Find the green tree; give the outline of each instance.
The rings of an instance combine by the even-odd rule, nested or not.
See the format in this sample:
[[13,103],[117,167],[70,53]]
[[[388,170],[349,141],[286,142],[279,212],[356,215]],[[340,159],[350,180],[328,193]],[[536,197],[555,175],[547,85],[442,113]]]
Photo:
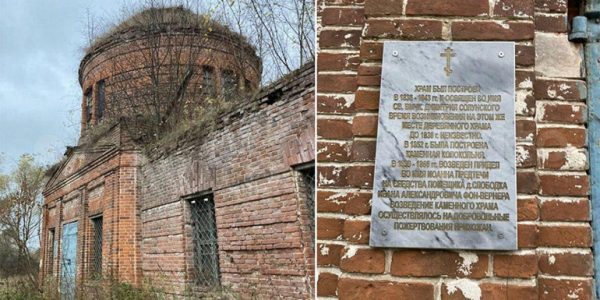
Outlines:
[[44,182],[45,168],[36,162],[32,155],[22,155],[16,168],[9,174],[0,174],[0,232],[5,239],[15,247],[18,263],[16,273],[25,274],[33,286],[39,286],[37,280],[38,263],[35,252],[39,247],[39,233],[41,217],[42,193]]

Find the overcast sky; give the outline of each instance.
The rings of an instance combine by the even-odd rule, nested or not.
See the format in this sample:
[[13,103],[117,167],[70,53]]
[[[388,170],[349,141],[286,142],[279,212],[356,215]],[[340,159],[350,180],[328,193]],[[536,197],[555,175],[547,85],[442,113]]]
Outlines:
[[55,163],[62,155],[66,146],[76,144],[79,128],[81,90],[77,80],[77,71],[86,43],[87,11],[96,18],[108,19],[118,16],[124,1],[76,0],[53,1],[49,0],[0,0],[0,150],[1,156],[0,171],[5,171],[13,167],[22,153],[33,153],[45,164]]

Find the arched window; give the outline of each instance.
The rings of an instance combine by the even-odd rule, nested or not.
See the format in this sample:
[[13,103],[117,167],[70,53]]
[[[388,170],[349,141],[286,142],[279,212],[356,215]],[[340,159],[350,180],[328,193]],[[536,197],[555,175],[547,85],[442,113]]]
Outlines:
[[208,66],[204,66],[202,69],[203,73],[202,84],[202,93],[206,96],[214,97],[215,93],[215,85],[214,72],[213,68]]
[[86,90],[85,95],[85,118],[87,127],[89,127],[91,123],[92,115],[93,102],[92,95],[92,89],[91,87]]
[[103,118],[104,116],[105,104],[105,82],[104,80],[100,80],[97,84],[97,114],[96,118],[99,123]]
[[237,93],[238,87],[238,80],[237,76],[233,71],[229,70],[223,70],[221,75],[222,81],[221,79],[222,85],[222,95],[227,99],[231,97]]

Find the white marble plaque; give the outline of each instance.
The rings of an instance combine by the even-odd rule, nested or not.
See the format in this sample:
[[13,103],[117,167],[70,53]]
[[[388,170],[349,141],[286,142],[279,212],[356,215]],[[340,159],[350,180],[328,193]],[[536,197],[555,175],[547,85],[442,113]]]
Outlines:
[[370,246],[381,247],[512,250],[517,248],[516,175],[515,150],[515,114],[514,110],[515,56],[513,42],[385,42],[384,46],[371,223]]

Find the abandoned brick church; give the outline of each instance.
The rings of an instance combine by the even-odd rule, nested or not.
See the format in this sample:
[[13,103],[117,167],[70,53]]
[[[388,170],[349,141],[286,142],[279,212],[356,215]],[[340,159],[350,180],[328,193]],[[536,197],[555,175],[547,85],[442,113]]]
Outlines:
[[[81,135],[77,146],[68,148],[63,159],[49,171],[44,196],[41,236],[40,271],[43,280],[56,277],[63,298],[72,299],[99,278],[109,278],[139,286],[147,283],[173,296],[206,293],[224,286],[244,298],[310,298],[313,292],[314,272],[313,180],[314,176],[314,66],[309,64],[259,90],[262,67],[260,58],[244,38],[217,24],[207,31],[177,21],[194,13],[180,8],[150,11],[168,23],[168,29],[143,30],[132,21],[146,12],[135,15],[98,40],[86,52],[79,69],[79,79],[82,89]],[[121,120],[146,115],[147,106],[138,106],[131,116],[122,116],[123,94],[140,98],[149,97],[147,91],[157,86],[142,78],[154,71],[144,65],[135,63],[144,60],[142,50],[156,46],[156,58],[168,52],[167,48],[179,42],[186,45],[170,63],[179,66],[181,58],[195,55],[192,63],[200,70],[189,85],[199,89],[201,97],[187,101],[186,106],[202,103],[204,97],[227,97],[230,90],[245,90],[243,100],[230,109],[220,112],[213,126],[207,126],[200,134],[184,134],[162,149],[145,149]],[[160,75],[163,81],[178,77],[168,72]],[[241,56],[243,68],[238,65]]]

